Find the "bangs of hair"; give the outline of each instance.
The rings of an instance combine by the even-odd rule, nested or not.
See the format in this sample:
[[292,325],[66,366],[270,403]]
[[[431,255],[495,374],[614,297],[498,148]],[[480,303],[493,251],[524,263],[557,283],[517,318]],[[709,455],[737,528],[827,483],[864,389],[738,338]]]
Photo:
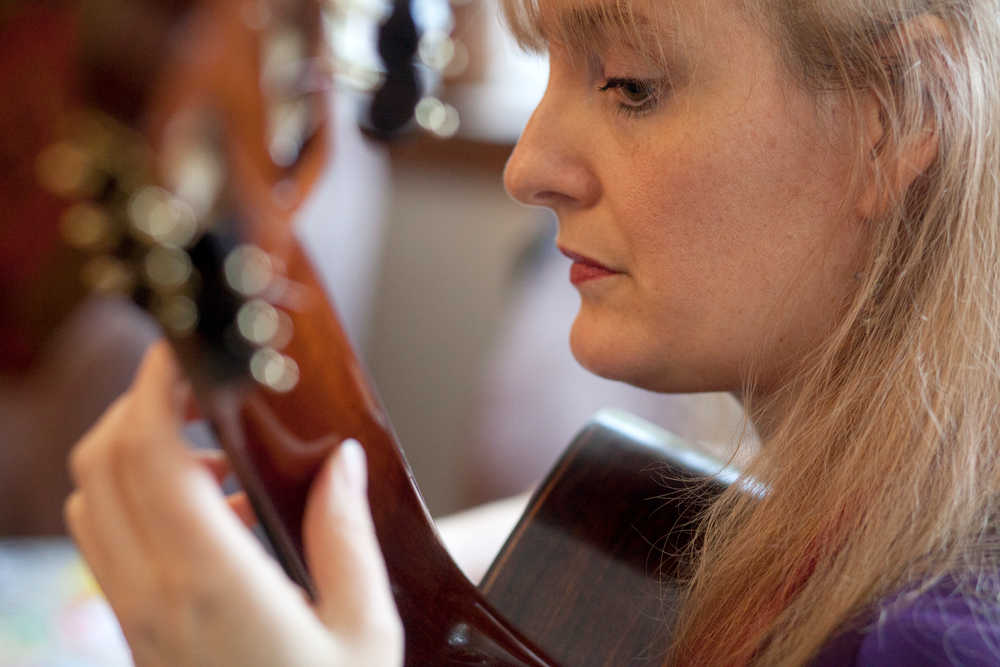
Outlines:
[[574,5],[569,2],[546,2],[544,7],[539,0],[500,0],[502,20],[522,49],[535,53],[543,53],[554,43],[572,53],[582,55],[592,55],[595,50],[614,43],[622,43],[659,62],[664,60],[664,26],[655,24],[653,18],[635,9],[631,0],[612,0]]

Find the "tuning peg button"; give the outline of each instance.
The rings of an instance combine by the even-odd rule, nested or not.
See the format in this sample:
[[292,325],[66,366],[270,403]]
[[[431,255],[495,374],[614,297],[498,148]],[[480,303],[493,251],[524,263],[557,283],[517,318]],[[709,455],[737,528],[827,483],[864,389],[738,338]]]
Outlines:
[[65,198],[82,198],[94,196],[100,184],[94,169],[93,161],[88,153],[80,147],[70,142],[57,142],[42,150],[36,160],[36,175],[40,184],[52,194]]
[[136,281],[133,273],[123,261],[109,255],[100,255],[88,261],[81,269],[81,278],[84,284],[93,291],[106,294],[130,294],[134,288]]
[[246,297],[253,297],[262,293],[272,282],[274,275],[273,263],[269,255],[261,249],[253,245],[245,244],[236,247],[226,256],[223,266],[224,273],[227,284],[238,293]]
[[250,359],[250,368],[252,377],[260,384],[278,393],[287,393],[296,387],[299,381],[300,373],[297,363],[289,357],[278,352],[272,348],[266,347],[256,351]]
[[252,344],[260,346],[269,345],[278,333],[281,325],[281,319],[277,309],[270,304],[260,299],[254,299],[242,305],[237,314],[237,327],[242,337]]
[[63,213],[60,220],[60,231],[63,238],[69,245],[78,249],[87,251],[106,250],[111,243],[112,231],[112,220],[108,212],[102,207],[88,201],[84,201],[75,204],[66,209]]
[[133,230],[148,241],[158,244],[180,247],[186,247],[191,244],[198,232],[199,226],[193,210],[185,203],[166,190],[157,186],[146,186],[141,188],[129,199],[128,208],[129,220]]
[[156,305],[154,312],[161,325],[175,337],[184,337],[189,335],[196,329],[198,322],[198,309],[193,300],[184,295],[170,295]]
[[189,255],[183,250],[165,246],[155,246],[146,253],[143,263],[143,273],[150,286],[157,292],[176,290],[187,283],[192,274],[192,264]]

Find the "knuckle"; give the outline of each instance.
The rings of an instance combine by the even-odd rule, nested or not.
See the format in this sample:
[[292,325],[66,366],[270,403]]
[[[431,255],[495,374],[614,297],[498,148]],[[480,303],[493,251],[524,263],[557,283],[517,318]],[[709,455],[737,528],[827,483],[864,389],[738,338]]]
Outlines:
[[70,452],[68,459],[68,467],[71,478],[77,486],[81,485],[102,462],[118,437],[122,429],[123,418],[130,409],[130,400],[126,393],[114,401],[105,412],[100,421],[91,428],[77,443]]
[[84,500],[80,492],[72,492],[63,504],[63,513],[64,523],[71,533],[75,535],[79,533],[83,526],[84,504]]
[[71,478],[76,486],[80,486],[87,477],[93,466],[93,449],[85,443],[80,443],[69,453],[68,465]]

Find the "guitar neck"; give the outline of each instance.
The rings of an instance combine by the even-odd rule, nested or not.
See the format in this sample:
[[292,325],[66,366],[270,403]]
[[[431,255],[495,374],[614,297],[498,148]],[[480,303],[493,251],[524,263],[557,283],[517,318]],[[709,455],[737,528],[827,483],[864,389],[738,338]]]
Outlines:
[[250,499],[282,565],[297,583],[314,595],[303,553],[301,528],[308,491],[326,456],[345,438],[356,438],[366,449],[370,477],[369,492],[373,518],[405,629],[407,664],[553,665],[498,615],[454,563],[440,541],[385,412],[331,306],[327,302],[307,255],[295,241],[284,242],[277,264],[283,265],[290,305],[286,310],[294,332],[281,354],[296,362],[298,377],[294,387],[278,392],[243,376],[222,379],[204,371],[207,353],[197,337],[176,340],[175,346],[194,383],[199,400]]

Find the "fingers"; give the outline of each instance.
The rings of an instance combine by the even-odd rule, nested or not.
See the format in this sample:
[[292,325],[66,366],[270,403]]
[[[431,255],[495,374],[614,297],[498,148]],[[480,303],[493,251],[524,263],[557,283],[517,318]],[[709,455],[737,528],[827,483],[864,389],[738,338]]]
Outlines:
[[307,505],[304,523],[304,542],[307,560],[319,594],[316,606],[317,613],[325,625],[351,637],[378,639],[390,660],[402,650],[402,630],[389,587],[388,578],[370,514],[367,498],[367,473],[363,450],[356,441],[347,440],[330,456],[313,485]]
[[229,507],[245,526],[252,529],[259,521],[257,516],[245,492],[240,491],[227,496],[226,500]]
[[226,454],[222,450],[216,449],[200,449],[191,452],[192,458],[211,474],[214,479],[220,484],[231,474],[232,470],[231,462]]
[[184,418],[186,422],[193,422],[202,420],[204,417],[202,413],[193,391],[189,391],[188,390],[184,407]]
[[216,482],[227,475],[230,467],[224,456],[214,453],[191,454],[180,433],[190,393],[167,345],[153,345],[140,367],[132,386],[82,439],[70,456],[70,470],[81,497],[65,508],[68,526],[96,572],[114,573],[102,582],[106,589],[120,582],[136,582],[152,575],[144,570],[155,565],[159,557],[181,560],[190,555],[205,557],[222,550],[214,521],[220,515],[239,530],[221,531],[228,537],[243,530],[241,524],[254,520],[244,499],[226,503]]
[[[221,485],[232,472],[232,466],[229,458],[223,450],[211,449],[200,449],[192,452],[192,457],[205,469],[210,473],[217,483]],[[245,526],[252,529],[259,521],[248,497],[244,491],[237,491],[226,496],[226,502],[229,507]]]
[[[219,452],[189,452],[181,432],[190,398],[171,354],[162,344],[149,351],[131,388],[84,438],[72,454],[71,469],[78,488],[66,503],[66,520],[121,623],[138,664],[321,664],[317,656],[343,655],[342,664],[400,664],[402,655],[402,632],[367,506],[365,459],[357,443],[342,446],[328,460],[311,495],[305,518],[307,559],[311,562],[320,594],[319,606],[312,607],[243,525],[256,522],[245,493],[224,498],[218,481],[229,473],[229,463]],[[212,654],[225,660],[203,660]],[[287,660],[293,652],[301,659]]]
[[[64,508],[64,516],[69,530],[94,570],[105,570],[118,572],[128,577],[140,577],[144,575],[136,565],[146,558],[147,550],[135,519],[124,500],[122,488],[113,471],[106,463],[117,434],[126,418],[128,407],[126,399],[119,399],[81,440],[70,455],[70,473],[78,490],[71,495]],[[113,594],[114,582],[100,580],[101,585],[109,594]]]

